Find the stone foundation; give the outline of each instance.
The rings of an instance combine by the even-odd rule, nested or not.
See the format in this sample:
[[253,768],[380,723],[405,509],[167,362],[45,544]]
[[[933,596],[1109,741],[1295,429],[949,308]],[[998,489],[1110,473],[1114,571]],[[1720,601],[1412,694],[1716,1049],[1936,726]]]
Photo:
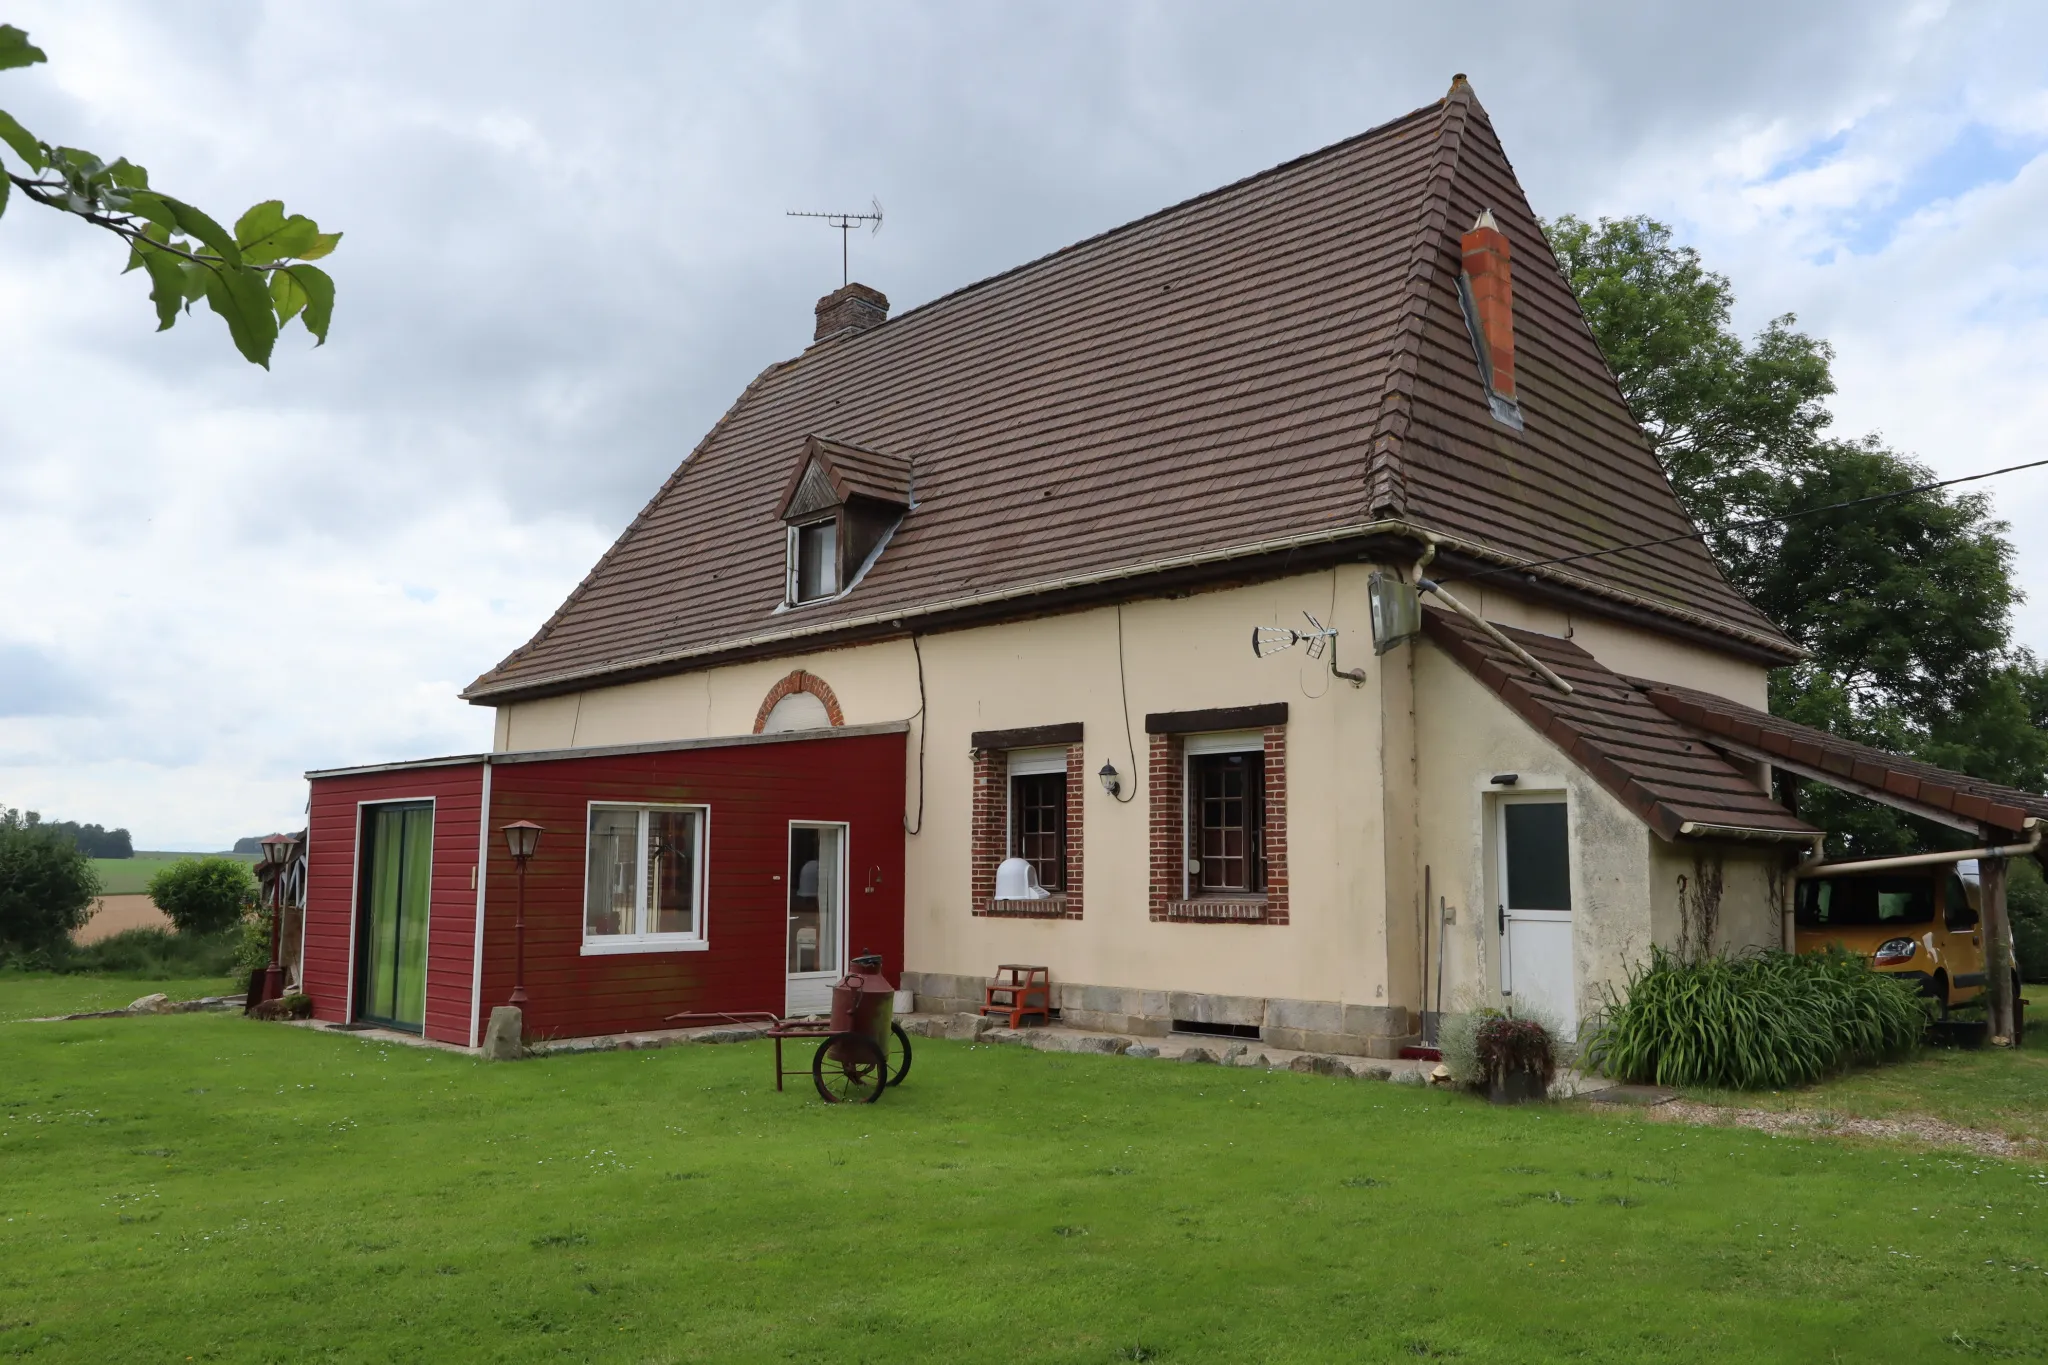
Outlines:
[[[1079,984],[1054,980],[1051,1003],[1066,1027],[1145,1037],[1165,1037],[1177,1019],[1212,1024],[1258,1027],[1262,1043],[1289,1050],[1382,1058],[1398,1057],[1400,1048],[1416,1041],[1416,1020],[1407,1008]],[[987,978],[906,970],[900,985],[914,993],[917,1012],[937,1014],[978,1013]]]

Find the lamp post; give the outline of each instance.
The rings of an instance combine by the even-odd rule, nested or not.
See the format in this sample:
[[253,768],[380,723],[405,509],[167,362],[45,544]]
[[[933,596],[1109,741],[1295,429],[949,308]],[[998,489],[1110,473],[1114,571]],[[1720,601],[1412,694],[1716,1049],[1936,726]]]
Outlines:
[[282,908],[287,871],[297,844],[296,840],[279,833],[264,838],[261,842],[263,862],[272,872],[272,926],[269,963],[266,970],[258,1004],[282,997],[282,974],[279,958]]
[[531,821],[518,820],[502,827],[509,853],[516,863],[518,877],[517,910],[515,925],[516,954],[515,959],[515,984],[508,1003],[523,1010],[527,997],[523,982],[524,972],[524,927],[525,883],[527,864],[536,851],[543,827]]

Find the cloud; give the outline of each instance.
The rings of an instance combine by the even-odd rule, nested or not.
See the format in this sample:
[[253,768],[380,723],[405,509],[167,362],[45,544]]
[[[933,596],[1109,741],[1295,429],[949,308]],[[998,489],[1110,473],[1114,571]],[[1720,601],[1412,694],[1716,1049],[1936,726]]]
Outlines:
[[[2038,222],[2048,98],[2033,61],[2048,21],[2026,6],[1740,2],[1712,6],[1133,3],[1113,6],[774,3],[728,8],[495,6],[486,25],[464,10],[386,3],[177,6],[18,0],[10,15],[52,55],[48,67],[0,74],[0,104],[46,137],[141,160],[159,185],[226,215],[273,194],[348,235],[331,263],[341,294],[326,348],[290,331],[267,375],[241,363],[204,309],[163,335],[113,243],[17,203],[0,225],[0,587],[9,635],[91,688],[0,720],[0,788],[56,817],[128,824],[144,844],[205,847],[297,816],[307,767],[486,748],[490,719],[453,693],[533,631],[753,374],[808,342],[813,300],[839,282],[836,235],[783,211],[886,203],[885,229],[852,242],[854,270],[903,308],[1408,111],[1469,72],[1540,212],[1659,213],[1738,283],[1746,326],[1789,309],[1839,345],[1842,429],[1876,429],[1946,471],[2006,462],[2048,418],[2028,372],[2045,316],[2025,223]],[[2048,646],[2048,564],[2022,538],[2028,638]],[[2048,514],[2043,481],[1995,490],[2017,525]]]
[[95,689],[89,680],[40,647],[27,644],[0,642],[0,720],[21,717],[73,715],[89,708],[95,700]]

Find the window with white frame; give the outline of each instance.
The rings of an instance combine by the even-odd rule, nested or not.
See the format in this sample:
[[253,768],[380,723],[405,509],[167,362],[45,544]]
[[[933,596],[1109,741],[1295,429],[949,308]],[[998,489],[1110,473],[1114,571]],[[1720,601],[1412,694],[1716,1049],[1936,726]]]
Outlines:
[[793,604],[833,597],[839,591],[838,519],[835,515],[823,519],[790,526],[788,530],[788,601]]
[[701,807],[592,804],[589,815],[584,952],[671,950],[704,946],[704,851],[708,809]]

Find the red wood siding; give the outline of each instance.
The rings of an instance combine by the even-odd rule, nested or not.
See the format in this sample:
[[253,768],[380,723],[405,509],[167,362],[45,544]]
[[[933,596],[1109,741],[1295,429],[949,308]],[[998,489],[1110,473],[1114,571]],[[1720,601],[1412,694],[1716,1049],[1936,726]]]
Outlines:
[[309,825],[307,904],[303,988],[313,998],[315,1018],[341,1023],[352,1016],[351,932],[354,921],[359,802],[434,799],[433,866],[430,899],[425,1025],[428,1038],[469,1045],[474,963],[476,897],[471,878],[477,862],[483,766],[468,764],[320,778],[313,781]]
[[[526,934],[527,1029],[530,1037],[562,1037],[665,1027],[664,1016],[686,1010],[783,1010],[785,981],[787,834],[791,820],[848,823],[849,950],[883,954],[886,974],[897,980],[903,967],[904,737],[886,734],[493,765],[490,823],[493,830],[514,819],[531,819],[546,828],[527,875]],[[588,801],[701,803],[709,807],[705,950],[582,956]],[[495,836],[489,854],[482,1013],[506,1001],[513,987],[516,868]]]

